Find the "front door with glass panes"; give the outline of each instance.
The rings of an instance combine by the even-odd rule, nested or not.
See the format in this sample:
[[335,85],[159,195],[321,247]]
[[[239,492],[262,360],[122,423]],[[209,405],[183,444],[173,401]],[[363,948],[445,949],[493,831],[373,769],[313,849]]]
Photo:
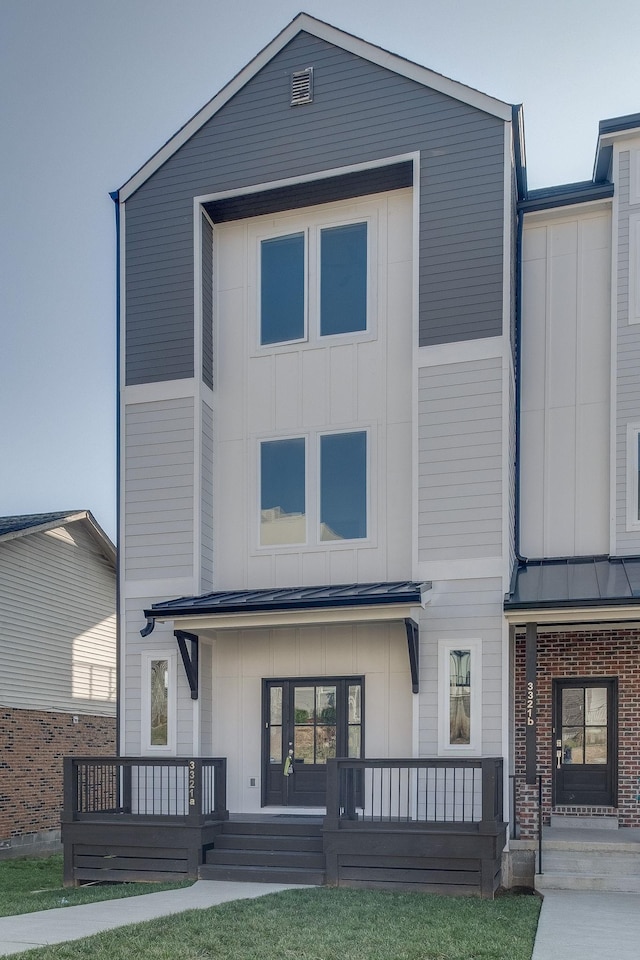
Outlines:
[[[326,760],[338,757],[359,758],[363,756],[363,678],[315,678],[309,679],[265,680],[263,691],[263,805],[324,806],[326,799]],[[287,763],[287,757],[291,757],[292,765]]]
[[616,804],[616,740],[615,727],[616,705],[616,680],[607,679],[592,679],[558,680],[554,682],[553,756],[554,762],[554,804],[559,805],[596,805],[611,806]]

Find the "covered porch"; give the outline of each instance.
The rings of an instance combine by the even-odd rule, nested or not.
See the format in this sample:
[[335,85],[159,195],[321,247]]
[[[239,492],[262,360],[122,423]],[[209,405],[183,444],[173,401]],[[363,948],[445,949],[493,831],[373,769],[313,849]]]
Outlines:
[[505,614],[511,625],[514,685],[514,766],[510,772],[513,829],[510,850],[528,852],[536,871],[536,886],[548,889],[561,884],[572,888],[626,889],[608,875],[629,876],[630,889],[637,887],[640,865],[636,832],[640,824],[637,784],[640,773],[640,738],[638,666],[640,662],[640,559],[634,558],[588,557],[524,562],[516,569],[510,593],[505,600]]
[[321,815],[300,810],[287,812],[229,813],[226,802],[226,758],[116,758],[68,758],[65,762],[65,789],[62,822],[66,883],[194,877],[243,880],[248,879],[430,891],[492,897],[500,882],[500,860],[506,832],[502,809],[502,759],[495,758],[471,760],[413,759],[330,759],[327,764],[326,811]]

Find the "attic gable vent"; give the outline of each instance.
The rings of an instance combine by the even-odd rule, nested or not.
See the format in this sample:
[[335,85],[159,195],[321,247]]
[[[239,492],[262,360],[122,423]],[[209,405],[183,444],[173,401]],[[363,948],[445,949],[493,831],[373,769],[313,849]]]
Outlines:
[[291,105],[296,105],[313,102],[313,68],[310,67],[303,70],[292,73],[291,92]]

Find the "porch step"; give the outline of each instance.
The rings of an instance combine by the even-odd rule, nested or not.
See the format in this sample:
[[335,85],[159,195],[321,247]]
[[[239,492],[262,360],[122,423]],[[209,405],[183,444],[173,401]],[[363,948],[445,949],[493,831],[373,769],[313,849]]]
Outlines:
[[311,871],[301,869],[271,866],[267,868],[245,866],[213,865],[207,863],[200,867],[198,873],[199,879],[267,883],[295,883],[304,885],[321,886],[325,883],[325,871]]
[[535,876],[535,886],[539,891],[560,889],[573,890],[590,890],[616,892],[640,893],[640,845],[636,839],[627,842],[623,840],[607,842],[601,840],[589,842],[584,833],[580,840],[543,840],[543,854],[542,867],[544,872]]
[[225,822],[212,847],[207,851],[205,863],[200,867],[199,874],[200,878],[232,881],[279,882],[321,885],[325,882],[325,860],[323,852],[322,818],[306,817],[292,818],[284,817],[235,819]]

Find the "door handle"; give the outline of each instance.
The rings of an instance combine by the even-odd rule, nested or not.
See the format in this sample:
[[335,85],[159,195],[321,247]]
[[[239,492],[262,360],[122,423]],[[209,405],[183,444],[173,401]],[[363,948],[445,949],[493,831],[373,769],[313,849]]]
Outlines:
[[556,754],[556,768],[561,770],[562,751],[557,749]]

